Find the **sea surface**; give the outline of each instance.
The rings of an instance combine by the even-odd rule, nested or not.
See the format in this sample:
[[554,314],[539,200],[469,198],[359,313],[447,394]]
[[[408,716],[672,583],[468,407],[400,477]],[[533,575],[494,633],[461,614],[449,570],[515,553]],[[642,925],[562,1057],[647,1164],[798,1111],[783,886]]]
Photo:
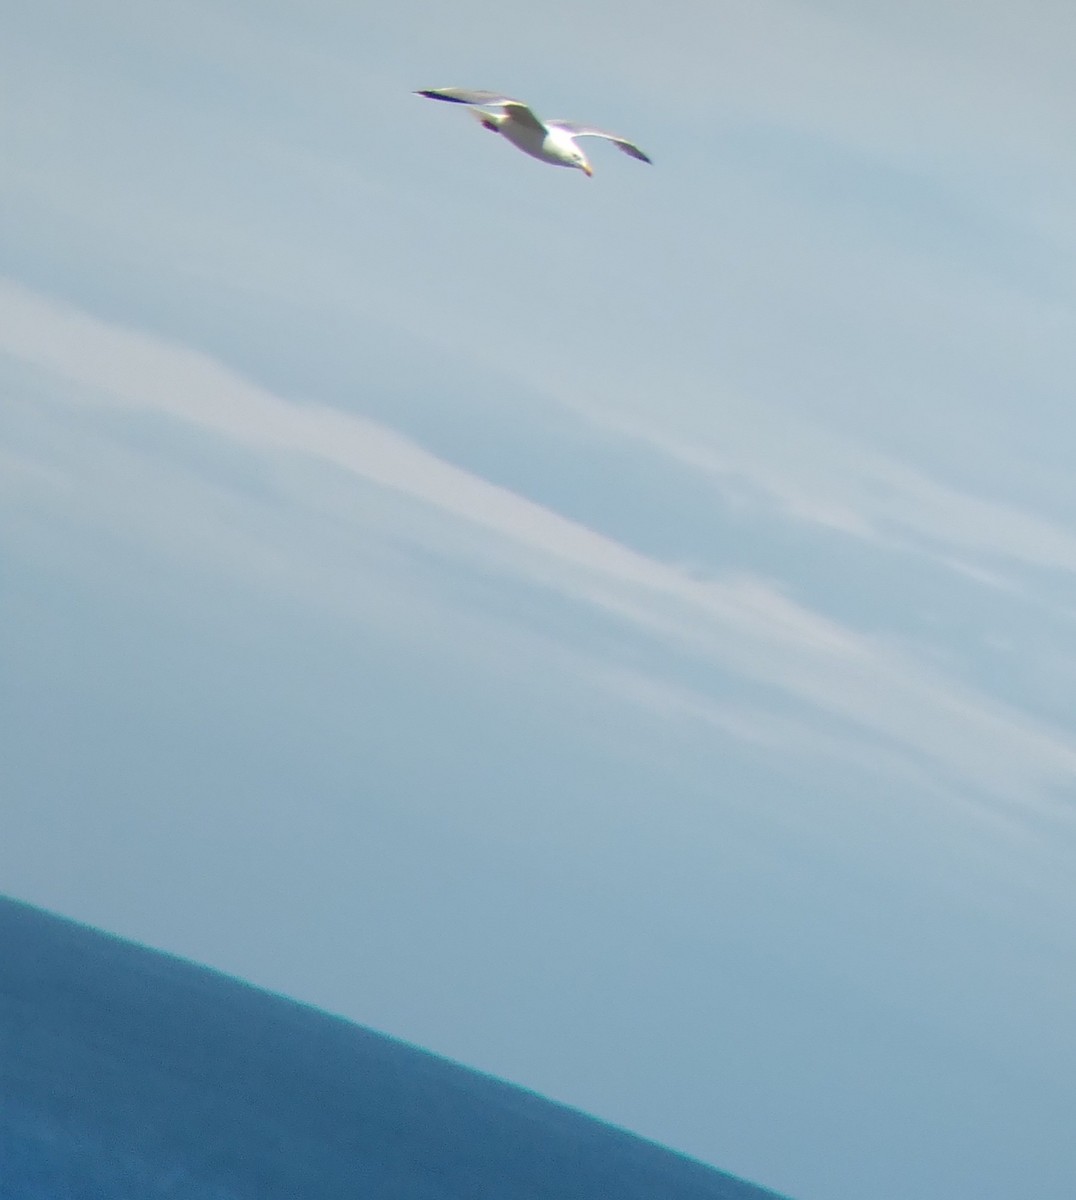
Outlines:
[[0,1196],[5,1200],[142,1200],[157,1196],[211,1200],[622,1200],[763,1200],[774,1195],[558,1105],[366,1029],[186,962],[131,944],[0,896]]

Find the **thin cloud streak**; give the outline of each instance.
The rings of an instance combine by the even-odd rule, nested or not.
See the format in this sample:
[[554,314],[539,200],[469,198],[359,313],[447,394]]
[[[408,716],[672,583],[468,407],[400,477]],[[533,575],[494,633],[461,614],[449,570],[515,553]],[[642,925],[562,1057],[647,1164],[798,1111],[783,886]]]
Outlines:
[[1076,573],[1076,537],[1067,529],[1010,506],[971,496],[931,479],[921,472],[862,447],[840,446],[835,439],[816,434],[823,463],[839,460],[843,469],[821,480],[807,467],[777,471],[776,464],[753,458],[739,445],[735,457],[701,438],[688,442],[641,420],[610,415],[601,421],[611,430],[644,442],[651,448],[712,477],[720,487],[735,490],[737,479],[766,495],[790,516],[878,543],[893,544],[906,537],[933,551],[940,547],[995,556],[1021,564]]
[[83,315],[9,282],[0,282],[0,353],[77,385],[105,408],[156,414],[190,424],[254,451],[288,452],[332,466],[416,501],[487,534],[478,552],[497,568],[613,614],[672,647],[702,655],[714,665],[789,694],[917,758],[928,760],[955,782],[995,798],[1024,804],[1047,800],[1049,791],[1076,784],[1076,747],[1064,737],[916,662],[910,657],[795,603],[764,582],[744,576],[704,582],[438,457],[382,425],[326,407],[290,402],[255,386],[205,355]]

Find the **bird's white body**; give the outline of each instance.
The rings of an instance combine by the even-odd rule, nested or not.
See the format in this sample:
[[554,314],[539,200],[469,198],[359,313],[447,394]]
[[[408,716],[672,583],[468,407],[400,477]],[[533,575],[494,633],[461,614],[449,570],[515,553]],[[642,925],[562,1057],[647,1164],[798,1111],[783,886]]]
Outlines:
[[510,118],[504,114],[491,115],[482,113],[478,118],[486,128],[492,128],[525,153],[544,162],[563,167],[581,167],[579,160],[580,151],[568,133],[554,125],[538,129]]
[[652,161],[637,146],[621,137],[595,128],[561,120],[540,120],[526,104],[495,93],[457,88],[423,90],[417,93],[425,97],[470,106],[484,128],[499,133],[524,153],[548,164],[579,169],[589,176],[594,172],[575,139],[581,137],[597,137],[611,142],[628,155],[645,162]]

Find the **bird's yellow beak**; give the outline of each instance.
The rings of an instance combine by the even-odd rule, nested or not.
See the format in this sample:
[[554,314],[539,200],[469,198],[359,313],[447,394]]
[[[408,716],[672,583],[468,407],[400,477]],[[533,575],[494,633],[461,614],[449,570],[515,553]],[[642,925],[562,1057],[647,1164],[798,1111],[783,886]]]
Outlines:
[[580,168],[584,171],[588,178],[593,176],[593,170],[589,163],[583,163]]

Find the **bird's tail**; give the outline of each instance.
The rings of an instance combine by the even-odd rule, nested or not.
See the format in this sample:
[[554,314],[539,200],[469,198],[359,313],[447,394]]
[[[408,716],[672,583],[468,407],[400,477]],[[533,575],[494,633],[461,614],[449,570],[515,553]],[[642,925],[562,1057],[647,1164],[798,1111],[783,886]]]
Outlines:
[[494,132],[499,132],[501,125],[506,118],[504,114],[492,114],[477,108],[471,108],[470,110],[473,115],[485,129]]

